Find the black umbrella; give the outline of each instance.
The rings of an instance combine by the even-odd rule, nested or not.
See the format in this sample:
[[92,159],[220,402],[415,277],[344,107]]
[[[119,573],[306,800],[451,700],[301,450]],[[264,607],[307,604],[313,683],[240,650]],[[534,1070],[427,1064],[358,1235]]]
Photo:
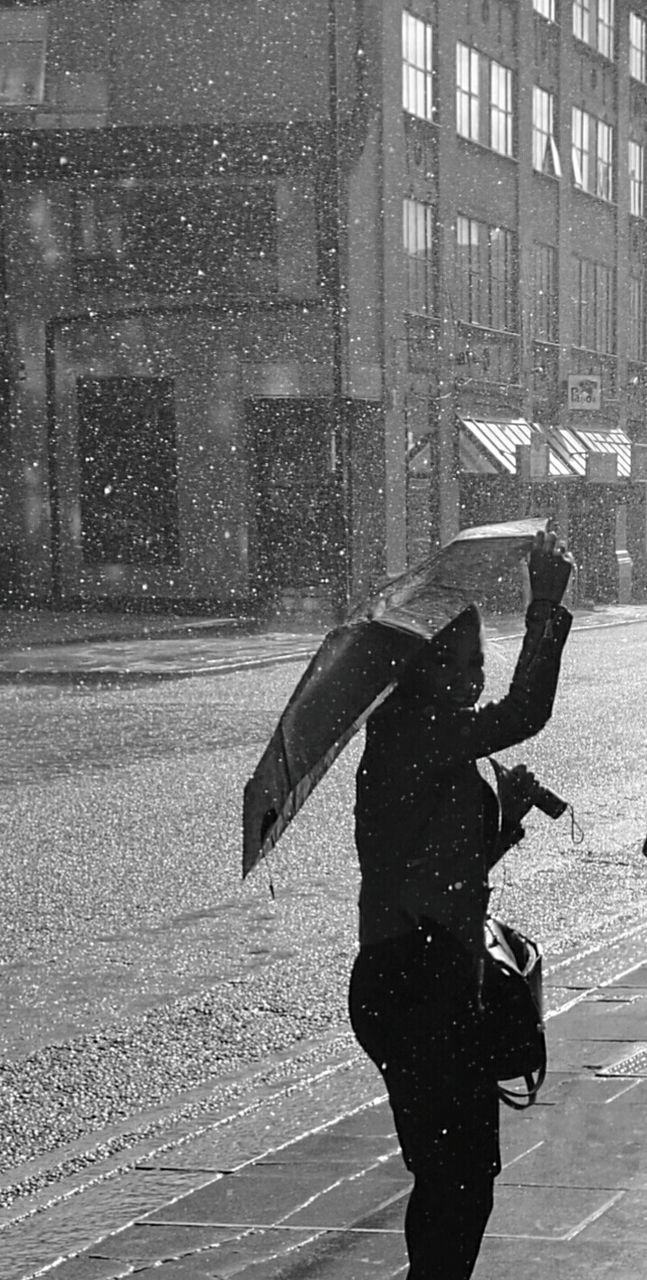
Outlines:
[[538,529],[547,530],[547,519],[537,518],[465,529],[437,553],[391,581],[361,605],[351,611],[345,622],[328,634],[297,685],[252,776],[245,787],[243,821],[244,836],[243,877],[271,849],[335,759],[375,709],[393,689],[404,668],[423,646],[469,604],[486,599],[529,553]]

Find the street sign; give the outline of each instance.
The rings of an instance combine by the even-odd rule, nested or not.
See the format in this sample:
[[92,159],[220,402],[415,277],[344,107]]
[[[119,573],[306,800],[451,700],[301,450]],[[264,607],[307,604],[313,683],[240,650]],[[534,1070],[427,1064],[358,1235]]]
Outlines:
[[601,409],[601,377],[597,375],[568,375],[568,407],[572,410],[583,410],[593,411]]

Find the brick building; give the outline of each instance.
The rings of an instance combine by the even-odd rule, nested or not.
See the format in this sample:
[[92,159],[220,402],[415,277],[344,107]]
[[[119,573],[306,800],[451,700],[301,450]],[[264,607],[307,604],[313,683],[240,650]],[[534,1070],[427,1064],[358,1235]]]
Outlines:
[[647,143],[646,5],[620,0],[499,0],[431,5],[411,1],[402,15],[403,113],[392,112],[404,199],[405,280],[400,362],[393,371],[403,406],[408,444],[407,553],[422,551],[430,537],[444,539],[461,523],[548,510],[559,518],[577,553],[582,594],[610,598],[645,593],[645,486],[644,445],[647,440],[647,354],[645,330],[645,147]]
[[474,520],[551,510],[568,530],[580,560],[584,593],[610,597],[647,591],[644,478],[639,445],[647,443],[645,148],[647,144],[647,3],[637,0],[343,0],[187,0],[180,6],[169,0],[27,0],[0,6],[0,127],[2,134],[3,367],[0,371],[0,574],[11,599],[208,601],[240,608],[274,607],[293,586],[334,602],[353,596]]

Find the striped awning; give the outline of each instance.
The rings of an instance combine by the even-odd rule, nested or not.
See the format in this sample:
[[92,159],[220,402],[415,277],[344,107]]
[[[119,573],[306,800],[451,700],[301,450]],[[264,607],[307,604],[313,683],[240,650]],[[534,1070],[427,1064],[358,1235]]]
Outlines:
[[484,473],[496,471],[514,474],[517,468],[516,450],[518,445],[530,446],[532,442],[549,444],[549,476],[581,476],[585,474],[587,455],[591,453],[607,453],[617,455],[618,477],[629,477],[631,473],[631,441],[619,427],[606,431],[593,431],[561,427],[546,429],[523,418],[497,419],[481,419],[460,416],[461,432],[461,460],[464,470]]

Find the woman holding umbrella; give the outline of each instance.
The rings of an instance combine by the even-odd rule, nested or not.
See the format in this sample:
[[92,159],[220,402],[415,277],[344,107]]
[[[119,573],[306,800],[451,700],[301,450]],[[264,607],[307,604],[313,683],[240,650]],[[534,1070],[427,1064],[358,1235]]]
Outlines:
[[560,605],[573,563],[554,533],[538,533],[528,559],[531,593],[524,641],[508,693],[501,701],[477,707],[484,686],[481,623],[477,606],[469,606],[432,638],[406,668],[393,692],[368,720],[365,748],[356,778],[356,840],[361,872],[359,906],[360,948],[352,974],[349,1003],[354,1034],[384,1076],[404,1159],[415,1180],[404,1220],[411,1280],[466,1280],[472,1273],[493,1201],[493,1179],[500,1170],[497,1082],[493,1077],[481,1031],[479,989],[490,866],[524,834],[519,822],[532,806],[533,777],[522,765],[508,772],[502,793],[503,825],[498,835],[498,801],[478,771],[477,760],[535,735],[550,718],[571,615]]

